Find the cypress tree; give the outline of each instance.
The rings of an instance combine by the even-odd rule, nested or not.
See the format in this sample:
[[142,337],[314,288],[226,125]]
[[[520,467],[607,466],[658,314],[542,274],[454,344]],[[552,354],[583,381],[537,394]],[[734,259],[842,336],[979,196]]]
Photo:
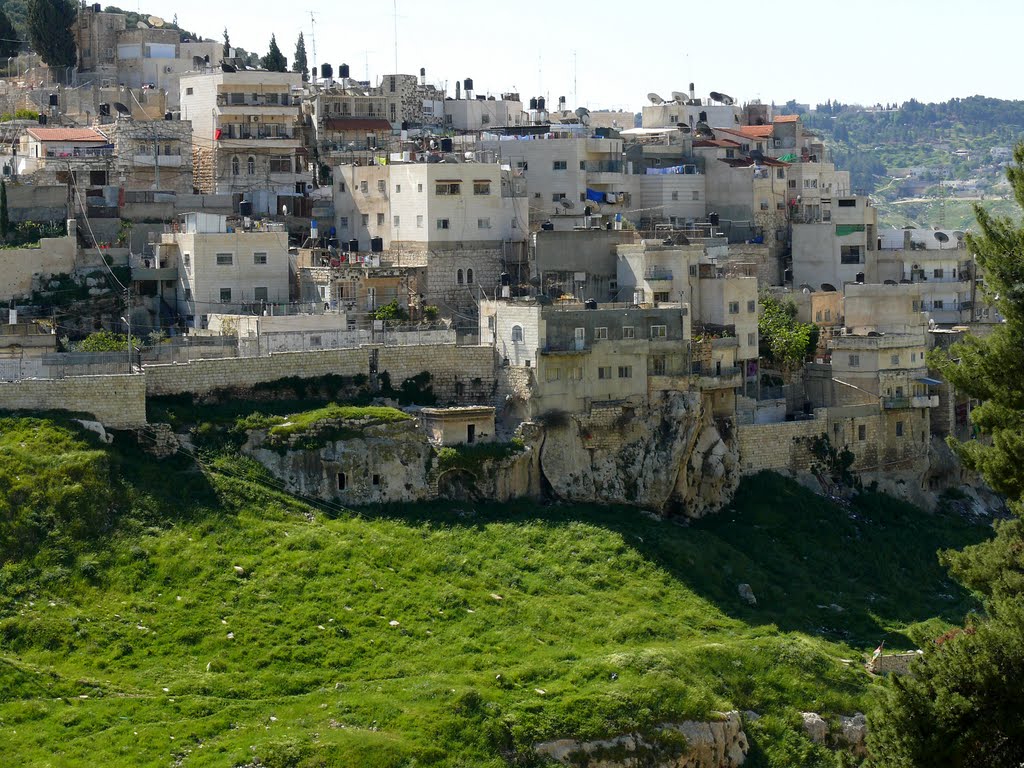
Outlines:
[[3,9],[0,9],[0,58],[8,58],[17,55],[20,49],[21,45],[18,41],[20,37],[17,32],[12,22]]
[[0,237],[6,239],[10,229],[6,183],[0,180]]
[[[70,67],[77,63],[75,40],[71,28],[76,16],[76,6],[68,0],[29,0],[27,15],[28,37],[33,48],[41,57],[45,63],[55,68]],[[63,79],[63,73],[58,70],[58,78]]]
[[225,26],[223,33],[224,40],[222,54],[223,58],[229,58],[231,49],[230,41],[228,31]]
[[281,52],[276,41],[276,36],[272,34],[269,50],[267,55],[263,57],[262,62],[264,68],[269,71],[276,72],[288,72],[287,60]]
[[308,65],[307,56],[303,33],[300,32],[297,40],[294,58],[292,67],[292,71],[301,73],[304,81],[308,80]]

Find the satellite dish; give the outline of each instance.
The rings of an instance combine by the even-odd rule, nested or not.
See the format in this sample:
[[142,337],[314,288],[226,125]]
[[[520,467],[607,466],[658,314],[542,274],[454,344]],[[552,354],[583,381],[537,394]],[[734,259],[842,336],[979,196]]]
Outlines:
[[232,73],[237,72],[236,67],[230,64],[226,63],[222,61],[221,66],[222,72],[227,73]]
[[163,27],[165,23],[163,19],[157,16],[149,16],[147,20],[149,24],[153,27],[158,28]]
[[647,97],[653,105],[660,105],[664,103],[664,100],[656,93],[652,92],[647,95]]
[[689,125],[684,123],[677,123],[677,129],[682,133],[690,133],[692,129],[691,129]]
[[573,201],[566,199],[561,199],[560,202],[561,206],[566,209],[572,209],[575,205]]
[[958,242],[963,240],[965,237],[965,232],[961,231],[955,231],[952,233],[957,240]]
[[933,233],[934,238],[940,243],[940,250],[943,244],[949,241],[949,237],[946,233],[941,231],[938,231]]
[[122,103],[118,102],[114,102],[113,105],[115,109],[119,114],[124,115],[129,115],[130,111],[128,107]]
[[582,119],[584,115],[589,115],[589,110],[584,107],[580,107],[575,110],[576,116]]
[[140,29],[149,29],[149,26],[144,22],[140,20],[140,21],[137,22],[137,28]]
[[685,102],[688,98],[688,94],[676,91],[672,91],[671,95],[673,100],[677,102],[681,103]]

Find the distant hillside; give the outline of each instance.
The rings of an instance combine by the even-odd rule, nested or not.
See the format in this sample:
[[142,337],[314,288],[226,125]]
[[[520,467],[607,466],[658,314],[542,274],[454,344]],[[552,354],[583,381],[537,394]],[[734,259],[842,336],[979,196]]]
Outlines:
[[[27,40],[27,22],[26,24],[28,0],[0,0],[0,7],[8,16],[18,32],[21,39]],[[106,6],[103,11],[113,13],[124,13],[127,17],[126,23],[129,28],[135,26],[140,20],[144,22],[152,15],[160,16],[159,12],[154,14],[147,12],[124,10],[114,6]],[[176,15],[171,18],[164,18],[165,27],[179,30],[184,35],[193,40],[200,40],[205,39],[179,26]],[[77,9],[79,4],[73,1],[72,6]]]
[[[912,99],[902,104],[877,104],[870,108],[833,101],[818,104],[816,110],[801,113],[805,124],[826,139],[838,167],[849,171],[853,188],[864,193],[878,195],[884,203],[906,198],[980,200],[997,199],[1007,194],[1003,165],[1008,159],[1003,152],[1024,138],[1024,102],[977,96],[926,104]],[[962,220],[967,206],[959,206],[959,214],[926,205],[914,209],[910,216],[902,216],[903,208],[885,212],[888,216],[913,222],[914,216],[931,219],[948,214]],[[780,110],[785,113],[800,112],[791,100]],[[963,222],[947,220],[952,226]],[[922,220],[925,225],[937,220]]]

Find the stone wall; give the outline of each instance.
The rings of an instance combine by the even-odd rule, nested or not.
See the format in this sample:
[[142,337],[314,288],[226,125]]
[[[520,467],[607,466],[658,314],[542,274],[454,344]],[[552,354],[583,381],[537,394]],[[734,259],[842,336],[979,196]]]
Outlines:
[[146,424],[146,382],[144,376],[136,375],[89,376],[57,379],[26,380],[0,383],[0,410],[64,410],[89,413],[107,427],[122,428],[139,426]]
[[751,474],[766,470],[808,471],[812,458],[807,447],[808,441],[821,434],[826,428],[823,420],[817,418],[812,420],[785,422],[770,424],[746,424],[737,426],[741,469],[744,474]]
[[495,382],[493,351],[490,347],[458,347],[451,345],[425,345],[402,347],[365,346],[360,348],[278,353],[266,357],[195,360],[181,364],[145,366],[146,390],[149,396],[189,393],[205,394],[218,389],[243,387],[288,377],[313,378],[331,374],[350,376],[361,374],[369,377],[372,359],[376,353],[378,374],[388,372],[393,386],[426,370],[431,372],[433,387],[440,403],[456,402],[465,403],[490,402]]
[[13,248],[0,251],[0,300],[7,301],[13,298],[27,296],[33,289],[33,277],[37,275],[68,274],[75,269],[76,245],[74,237],[42,238],[39,248]]
[[904,675],[910,673],[910,664],[921,656],[921,652],[906,652],[908,653],[885,654],[880,656],[868,665],[871,672],[880,675],[891,674]]

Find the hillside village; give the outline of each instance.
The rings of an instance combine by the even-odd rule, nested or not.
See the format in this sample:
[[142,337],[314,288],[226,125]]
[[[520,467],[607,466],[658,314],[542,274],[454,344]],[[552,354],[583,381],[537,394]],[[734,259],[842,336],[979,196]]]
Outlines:
[[[595,111],[536,95],[491,92],[467,76],[449,91],[429,79],[427,69],[356,80],[347,64],[322,64],[310,73],[266,71],[219,42],[198,41],[161,23],[128,25],[126,15],[83,4],[74,24],[79,61],[68,86],[36,56],[17,56],[2,81],[5,248],[0,249],[0,298],[9,308],[0,331],[0,410],[70,410],[116,429],[155,429],[146,411],[155,399],[186,396],[202,403],[286,380],[340,377],[386,402],[400,386],[431,394],[406,406],[428,443],[440,447],[515,440],[528,448],[528,466],[512,466],[487,494],[504,498],[548,492],[572,500],[616,501],[698,516],[727,502],[741,475],[772,469],[803,475],[830,493],[851,476],[923,504],[966,481],[943,438],[969,439],[972,402],[928,369],[928,352],[968,334],[985,335],[1002,318],[986,301],[983,278],[960,230],[881,229],[871,197],[853,193],[848,172],[837,170],[825,142],[796,115],[696,87],[646,98],[639,128],[630,113]],[[325,454],[308,477],[277,467],[302,492],[351,504],[455,494],[457,485],[434,476],[404,477],[401,460],[384,476],[358,451]],[[760,323],[767,302],[790,307],[792,329],[806,327],[810,345],[783,359]],[[85,341],[105,331],[121,335],[123,348],[92,352]],[[385,450],[368,440],[368,456]]]

